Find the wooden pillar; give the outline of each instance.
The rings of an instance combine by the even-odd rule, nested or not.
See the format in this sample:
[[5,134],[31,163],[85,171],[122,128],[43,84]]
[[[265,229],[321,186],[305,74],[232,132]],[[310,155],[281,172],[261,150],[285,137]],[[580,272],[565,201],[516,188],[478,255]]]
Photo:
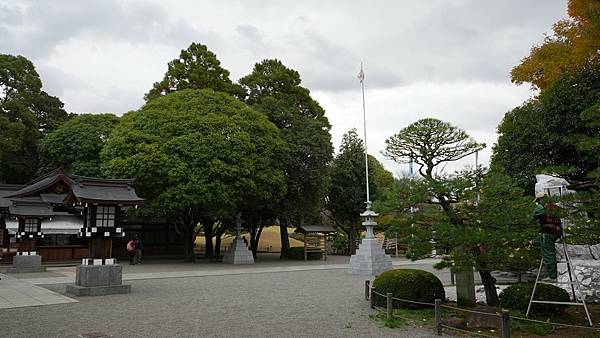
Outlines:
[[21,238],[19,245],[19,251],[24,252],[35,251],[36,241],[34,238]]
[[325,233],[323,234],[324,244],[324,261],[327,261],[327,233]]
[[307,260],[307,234],[309,233],[304,233],[304,259],[306,263]]
[[90,258],[99,259],[104,259],[111,258],[112,254],[112,238],[108,237],[92,237],[89,242],[89,250]]

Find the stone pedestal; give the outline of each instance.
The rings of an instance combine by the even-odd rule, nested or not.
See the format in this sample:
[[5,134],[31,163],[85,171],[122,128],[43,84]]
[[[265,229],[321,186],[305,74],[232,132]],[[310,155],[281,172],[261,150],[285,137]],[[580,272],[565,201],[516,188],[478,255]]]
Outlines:
[[392,261],[390,256],[385,253],[380,242],[373,238],[364,238],[355,254],[351,256],[350,263],[349,262],[348,272],[352,274],[358,275],[375,276],[392,268]]
[[367,236],[362,241],[358,249],[355,254],[351,256],[350,262],[348,268],[348,273],[356,275],[375,276],[392,268],[392,264],[391,257],[384,252],[381,244],[374,238],[373,227],[376,225],[375,218],[379,215],[371,210],[371,202],[368,200],[366,211],[360,215],[366,219],[362,224],[367,228]]
[[112,294],[122,294],[131,292],[131,285],[122,285],[122,266],[116,263],[114,259],[98,260],[90,260],[84,259],[84,264],[77,266],[76,271],[76,279],[74,285],[67,285],[66,292],[76,296],[96,296]]
[[252,253],[246,246],[243,240],[236,238],[232,245],[229,249],[225,254],[223,258],[223,262],[229,264],[255,264],[254,259]]
[[241,214],[237,214],[235,222],[236,237],[230,248],[226,252],[223,258],[223,263],[234,264],[254,264],[254,258],[252,252],[247,248],[241,235],[242,225]]
[[13,258],[12,267],[8,269],[8,273],[22,273],[39,272],[43,272],[47,269],[41,265],[42,257],[36,254],[38,252],[18,252]]

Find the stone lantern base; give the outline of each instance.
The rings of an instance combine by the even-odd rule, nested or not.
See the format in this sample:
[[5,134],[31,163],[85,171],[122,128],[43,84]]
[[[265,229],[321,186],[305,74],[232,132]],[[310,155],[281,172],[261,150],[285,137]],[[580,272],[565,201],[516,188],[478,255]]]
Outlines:
[[236,238],[233,243],[229,249],[225,254],[223,258],[223,263],[234,264],[255,264],[253,256],[252,251],[248,249],[242,239]]
[[364,238],[355,254],[351,256],[348,268],[348,273],[356,275],[375,276],[392,268],[392,261],[390,256],[385,253],[380,243],[374,238]]
[[121,294],[130,293],[131,289],[131,285],[122,285],[122,266],[116,263],[116,259],[83,259],[82,264],[76,267],[76,280],[74,285],[72,284],[66,286],[66,293],[78,296],[97,296],[113,294]]
[[34,251],[29,252],[18,252],[13,258],[12,267],[8,269],[7,273],[22,273],[41,272],[45,272],[46,268],[41,265],[42,257]]

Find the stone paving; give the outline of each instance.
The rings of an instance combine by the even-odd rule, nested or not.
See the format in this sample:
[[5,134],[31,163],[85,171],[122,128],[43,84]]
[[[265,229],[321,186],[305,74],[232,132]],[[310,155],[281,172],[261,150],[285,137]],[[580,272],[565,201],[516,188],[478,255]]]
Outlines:
[[[342,337],[431,337],[431,329],[410,328],[389,330],[368,319],[373,312],[363,298],[365,277],[349,275],[347,271],[348,257],[330,256],[328,261],[280,261],[277,255],[261,255],[255,265],[232,265],[214,262],[184,263],[176,260],[148,261],[141,265],[123,265],[123,280],[132,285],[132,294],[95,297],[78,297],[74,299],[64,296],[65,284],[74,282],[75,266],[49,266],[47,272],[3,275],[0,284],[0,337],[47,337],[108,336],[151,337],[174,336],[191,337],[195,336],[226,337],[234,336],[253,337],[306,337],[319,336]],[[413,262],[403,258],[393,258],[394,267],[416,268],[434,272],[446,286],[447,296],[453,297],[454,287],[450,286],[450,273],[446,270],[435,270],[432,266],[440,260],[435,258]],[[28,326],[20,323],[36,323]]]
[[[9,276],[0,274],[0,309],[6,309],[20,307],[47,305],[78,302],[73,299],[39,286],[34,285],[28,281],[16,279]],[[2,334],[0,331],[0,337]]]
[[[152,279],[130,279],[132,290],[131,294],[96,297],[77,297],[77,303],[0,310],[0,336],[21,337],[71,337],[84,336],[145,337],[340,337],[433,337],[432,329],[424,328],[388,329],[367,318],[372,312],[364,298],[364,277],[349,275],[346,270],[348,266],[339,262],[326,265],[320,264],[271,266],[267,264],[241,268],[233,266],[209,274],[210,269],[197,268],[202,264],[189,264],[194,270],[157,271],[159,265],[128,266],[124,276],[139,277],[143,274]],[[64,293],[65,284],[52,284],[44,287],[59,293]],[[48,274],[68,273],[68,268],[51,268]],[[26,282],[35,279],[28,275],[19,282]],[[183,276],[195,272],[205,274],[201,276]],[[165,277],[176,273],[179,278]]]

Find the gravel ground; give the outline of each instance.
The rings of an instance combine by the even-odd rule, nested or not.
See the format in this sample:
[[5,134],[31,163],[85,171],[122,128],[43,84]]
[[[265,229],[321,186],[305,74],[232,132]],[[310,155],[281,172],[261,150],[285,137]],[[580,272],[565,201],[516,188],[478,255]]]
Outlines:
[[[363,298],[365,277],[349,276],[345,270],[324,270],[318,271],[287,272],[131,281],[132,293],[127,295],[116,295],[97,297],[79,297],[77,303],[31,307],[0,310],[0,337],[76,337],[83,334],[95,333],[119,337],[432,337],[432,331],[428,329],[387,329],[367,318],[371,311]],[[52,285],[47,288],[64,294],[65,285]]]

